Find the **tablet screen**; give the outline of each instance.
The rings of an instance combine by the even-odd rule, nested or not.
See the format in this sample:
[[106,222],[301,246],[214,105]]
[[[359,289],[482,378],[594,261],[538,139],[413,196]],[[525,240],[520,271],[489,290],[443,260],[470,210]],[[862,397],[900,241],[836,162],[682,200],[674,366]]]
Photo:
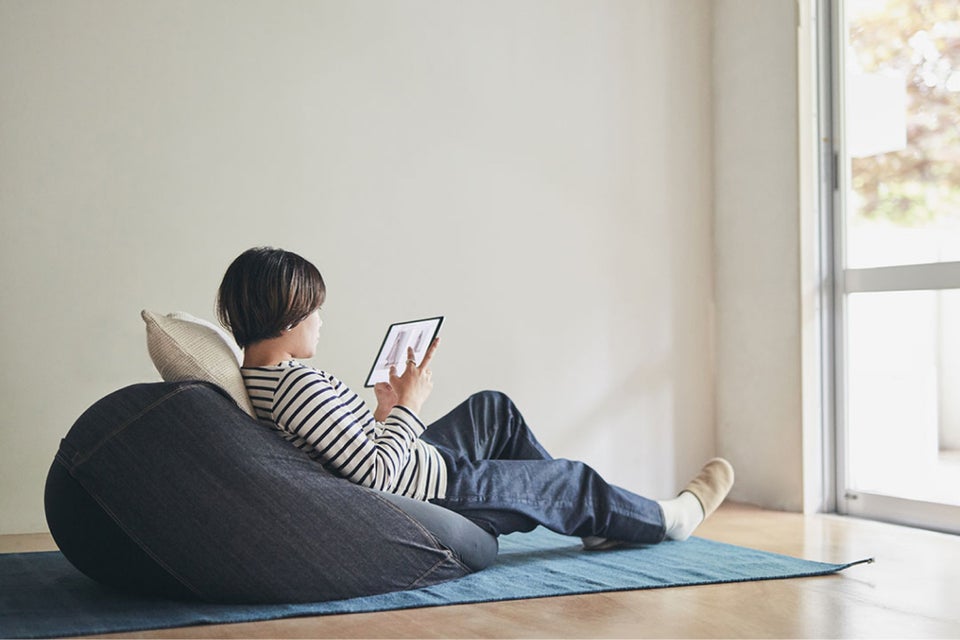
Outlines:
[[390,367],[396,365],[397,375],[402,375],[407,365],[407,348],[412,347],[415,353],[414,357],[417,363],[421,362],[430,344],[438,334],[444,317],[440,316],[431,318],[395,323],[390,326],[387,332],[364,387],[371,387],[380,382],[389,382],[389,373]]

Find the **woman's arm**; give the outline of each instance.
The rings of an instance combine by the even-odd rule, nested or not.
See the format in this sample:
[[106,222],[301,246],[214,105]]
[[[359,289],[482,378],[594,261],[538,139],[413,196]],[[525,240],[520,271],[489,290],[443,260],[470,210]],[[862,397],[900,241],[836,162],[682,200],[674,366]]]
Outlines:
[[370,413],[363,401],[341,382],[329,379],[319,372],[306,367],[291,370],[281,382],[277,390],[273,411],[274,420],[280,428],[296,436],[298,445],[311,447],[329,470],[352,482],[384,491],[393,490],[410,456],[410,450],[425,427],[413,411],[400,405],[391,408],[384,420],[379,434],[363,430],[364,421],[369,422]]

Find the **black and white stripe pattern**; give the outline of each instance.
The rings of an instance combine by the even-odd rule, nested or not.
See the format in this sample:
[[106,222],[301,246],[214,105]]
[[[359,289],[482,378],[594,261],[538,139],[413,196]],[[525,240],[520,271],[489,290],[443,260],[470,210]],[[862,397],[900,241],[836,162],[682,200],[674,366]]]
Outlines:
[[362,399],[334,376],[292,360],[276,366],[242,368],[246,388],[258,417],[276,427],[288,441],[307,452],[335,474],[357,484],[421,500],[445,497],[446,467],[436,448],[418,438],[426,428],[415,414],[402,406],[395,406],[384,422],[378,423]]

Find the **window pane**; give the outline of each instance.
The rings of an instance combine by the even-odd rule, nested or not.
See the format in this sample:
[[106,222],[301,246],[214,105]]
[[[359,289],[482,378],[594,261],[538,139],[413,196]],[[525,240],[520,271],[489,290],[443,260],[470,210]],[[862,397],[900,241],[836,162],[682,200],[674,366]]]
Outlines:
[[857,268],[960,260],[960,3],[955,0],[849,0],[845,3],[847,39],[845,79],[845,139],[850,169],[846,223],[848,267]]
[[852,489],[906,498],[960,505],[960,390],[960,290],[851,294],[848,299],[847,362],[848,406],[848,486]]

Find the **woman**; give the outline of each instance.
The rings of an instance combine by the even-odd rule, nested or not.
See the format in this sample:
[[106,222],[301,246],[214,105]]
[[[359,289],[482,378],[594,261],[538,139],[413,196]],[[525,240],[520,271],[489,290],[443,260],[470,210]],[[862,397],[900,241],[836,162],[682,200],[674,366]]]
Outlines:
[[510,399],[499,392],[479,392],[427,428],[418,416],[433,387],[429,365],[440,341],[434,340],[420,364],[415,361],[412,348],[407,354],[407,365],[400,376],[393,366],[389,382],[376,385],[377,408],[371,412],[364,401],[333,375],[298,362],[315,355],[321,321],[318,313],[325,298],[325,283],[316,267],[295,253],[273,248],[253,248],[240,255],[227,269],[218,293],[217,312],[221,323],[231,330],[244,354],[242,369],[246,387],[259,418],[273,425],[289,442],[308,453],[332,473],[360,485],[434,503],[460,513],[494,535],[531,530],[540,524],[558,533],[582,537],[587,550],[611,548],[624,543],[657,543],[664,539],[685,540],[721,503],[733,485],[733,469],[725,459],[713,458],[675,499],[654,501],[605,482],[597,472],[582,462],[552,458],[537,440]]

